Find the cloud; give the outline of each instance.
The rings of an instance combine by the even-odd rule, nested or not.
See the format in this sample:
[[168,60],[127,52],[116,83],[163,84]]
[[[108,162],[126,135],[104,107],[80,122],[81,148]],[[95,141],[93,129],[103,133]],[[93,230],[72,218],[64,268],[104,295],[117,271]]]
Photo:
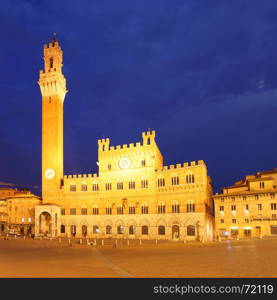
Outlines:
[[16,185],[12,183],[2,182],[0,181],[0,186],[14,186]]

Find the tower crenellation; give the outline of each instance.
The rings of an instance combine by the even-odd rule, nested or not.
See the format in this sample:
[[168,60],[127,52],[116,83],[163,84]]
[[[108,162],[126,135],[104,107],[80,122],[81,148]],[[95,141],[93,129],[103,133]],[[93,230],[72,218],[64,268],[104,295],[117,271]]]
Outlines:
[[142,133],[143,145],[146,145],[151,144],[155,142],[155,136],[156,134],[154,130],[153,131],[149,131],[145,132]]
[[53,41],[49,43],[44,45],[44,71],[47,72],[55,71],[59,71],[61,72],[63,56],[63,53],[60,46],[59,45],[58,41]]
[[161,170],[159,171],[164,171],[176,169],[186,169],[202,167],[206,169],[206,165],[203,160],[199,160],[197,161],[185,162],[181,164],[181,163],[176,164],[172,164],[168,166],[163,166]]
[[104,139],[99,139],[98,142],[98,150],[101,151],[108,151],[109,149],[110,139],[108,138]]
[[58,41],[52,41],[44,46],[44,70],[40,70],[40,75],[38,83],[40,87],[43,98],[44,97],[58,96],[60,100],[64,101],[65,94],[67,93],[66,84],[66,80],[62,73],[63,59],[63,53],[59,45]]
[[122,145],[110,146],[110,140],[107,138],[98,140],[98,160],[99,172],[105,171],[113,169],[114,170],[119,168],[119,161],[124,157],[133,162],[132,167],[144,165],[151,166],[153,170],[161,168],[163,163],[163,158],[157,145],[155,141],[155,131],[148,131],[142,133],[142,142],[131,143]]
[[142,139],[143,139],[142,143],[140,142],[133,143],[120,145],[112,146],[110,146],[110,138],[98,139],[98,150],[101,152],[113,151],[125,149],[130,149],[137,148],[145,146],[154,145],[156,145],[155,140],[155,135],[156,135],[155,131],[149,132],[151,131],[146,131],[148,132],[142,132]]

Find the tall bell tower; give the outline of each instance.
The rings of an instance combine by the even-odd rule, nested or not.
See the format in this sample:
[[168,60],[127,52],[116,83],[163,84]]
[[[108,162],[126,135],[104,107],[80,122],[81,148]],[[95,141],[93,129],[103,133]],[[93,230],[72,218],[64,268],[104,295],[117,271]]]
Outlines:
[[63,104],[65,96],[67,92],[66,85],[66,80],[62,72],[62,65],[63,53],[57,40],[54,37],[51,42],[44,45],[44,70],[40,70],[39,84],[42,96],[42,197],[44,202],[47,202],[49,198],[57,192],[61,187],[63,176]]

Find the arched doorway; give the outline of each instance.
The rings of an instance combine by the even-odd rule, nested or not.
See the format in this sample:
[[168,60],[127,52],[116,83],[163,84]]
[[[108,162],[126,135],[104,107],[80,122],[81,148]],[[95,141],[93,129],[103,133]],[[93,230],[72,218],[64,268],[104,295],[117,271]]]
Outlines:
[[82,236],[85,237],[87,236],[87,226],[86,225],[82,225]]
[[106,228],[106,234],[108,235],[112,234],[112,227],[109,225],[107,225]]
[[124,233],[124,227],[122,225],[118,225],[120,226],[117,226],[117,234],[121,235],[122,234]]
[[129,235],[135,235],[135,226],[134,225],[130,225],[129,228]]
[[141,231],[142,235],[148,235],[148,226],[145,225],[141,227]]
[[72,226],[71,224],[70,230],[71,236],[74,237],[76,236],[76,226],[74,223]]
[[158,228],[158,235],[160,236],[163,235],[161,236],[165,235],[165,226],[163,225],[159,225]]
[[175,240],[179,240],[180,234],[180,229],[179,225],[175,224],[173,225],[172,226],[172,239]]
[[99,226],[98,225],[94,225],[93,228],[93,234],[98,234],[99,232]]
[[40,214],[39,221],[39,233],[45,236],[51,235],[52,233],[52,220],[51,216],[48,212],[44,212]]
[[195,237],[196,235],[196,227],[193,225],[188,225],[187,228],[187,236],[191,237]]

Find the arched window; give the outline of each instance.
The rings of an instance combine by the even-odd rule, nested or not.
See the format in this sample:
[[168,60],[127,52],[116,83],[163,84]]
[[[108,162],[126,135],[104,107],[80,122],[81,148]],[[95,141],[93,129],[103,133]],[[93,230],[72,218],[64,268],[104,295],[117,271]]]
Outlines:
[[148,226],[145,225],[141,227],[143,228],[141,229],[142,231],[142,235],[148,235]]
[[187,226],[187,236],[195,236],[195,227],[196,226],[191,225]]
[[61,208],[61,215],[65,215],[65,208]]
[[93,227],[93,234],[98,234],[99,232],[99,226],[95,225]]
[[117,226],[117,234],[123,234],[124,232],[124,227],[122,225],[118,225],[120,226]]
[[130,227],[129,225],[129,235],[134,235],[135,233],[135,226],[131,225]]
[[111,206],[107,206],[106,209],[106,214],[108,215],[112,215],[112,210]]
[[180,209],[178,201],[173,201],[172,208],[172,213],[179,213],[180,211]]
[[92,190],[94,191],[98,191],[99,190],[99,186],[97,182],[95,180],[92,185]]
[[81,209],[81,215],[87,215],[87,208],[84,204]]
[[87,186],[86,182],[82,182],[81,187],[81,191],[87,191]]
[[70,186],[70,190],[71,192],[75,192],[76,190],[76,184],[75,183],[71,183]]
[[179,185],[179,178],[175,173],[171,179],[172,186],[173,185]]
[[194,205],[193,201],[188,201],[187,204],[187,212],[195,212],[195,203]]
[[158,235],[165,235],[165,226],[161,225],[159,226],[158,227]]
[[188,172],[186,176],[186,182],[187,184],[191,184],[195,182],[194,178],[194,174],[193,176],[192,172]]
[[147,203],[143,203],[141,209],[141,213],[144,214],[148,214],[148,207]]
[[148,180],[144,179],[141,181],[141,188],[148,188]]
[[134,204],[130,204],[129,209],[129,214],[135,214],[135,208]]
[[93,215],[98,215],[99,213],[99,209],[97,205],[93,205]]
[[112,227],[109,225],[107,225],[106,228],[106,234],[111,234],[112,232]]
[[165,179],[163,178],[159,178],[157,183],[158,185],[158,187],[164,187],[165,185]]
[[118,215],[122,215],[123,213],[123,209],[122,205],[118,205],[117,209],[117,213]]
[[130,180],[129,183],[129,189],[135,189],[135,181],[134,180]]
[[106,183],[105,187],[106,185],[106,190],[111,190],[112,188],[112,184],[110,182]]
[[76,209],[73,205],[70,209],[70,215],[76,215]]
[[164,202],[160,202],[158,205],[158,213],[160,214],[164,214],[165,212],[165,206]]
[[123,184],[122,180],[119,180],[117,183],[117,190],[123,190]]

